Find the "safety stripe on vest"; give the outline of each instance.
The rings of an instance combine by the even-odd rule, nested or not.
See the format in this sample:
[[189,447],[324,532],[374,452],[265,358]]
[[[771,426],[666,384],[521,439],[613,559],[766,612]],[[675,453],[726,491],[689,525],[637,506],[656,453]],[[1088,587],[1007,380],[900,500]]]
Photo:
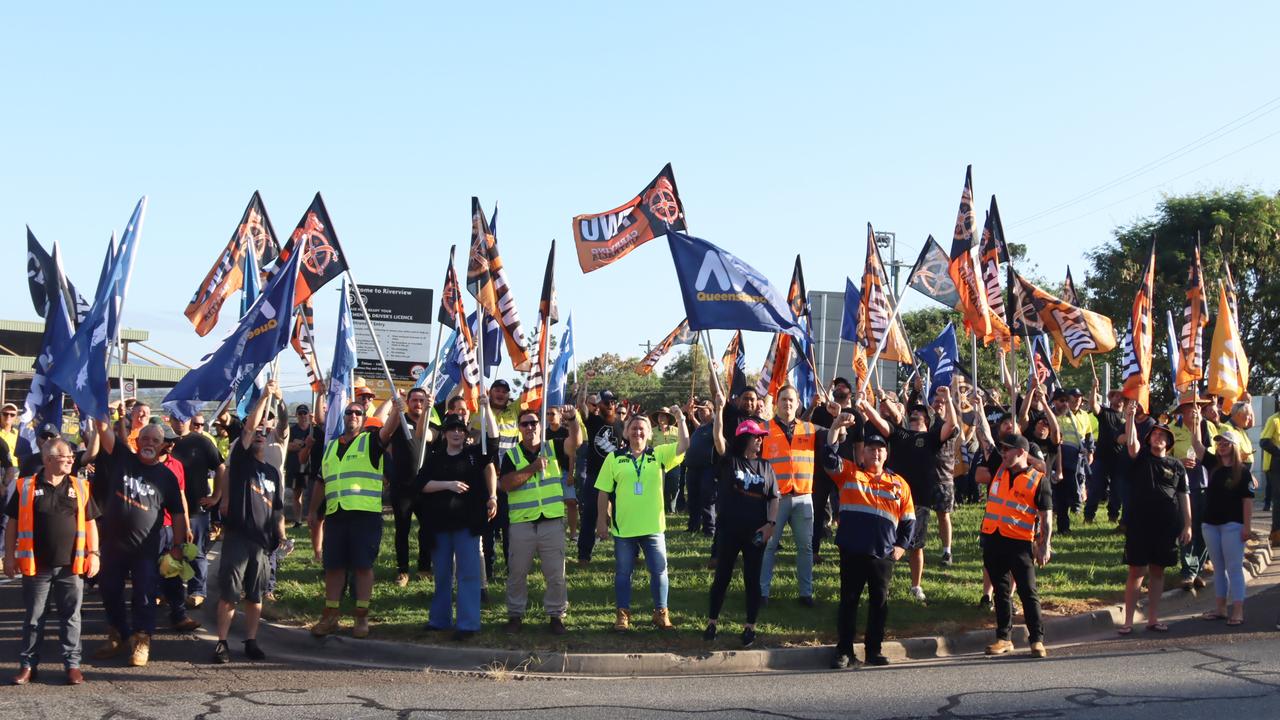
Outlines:
[[348,471],[337,473],[325,480],[340,480],[354,478],[370,479],[371,480],[380,481],[384,478],[381,474],[365,471]]
[[353,496],[376,497],[381,497],[382,493],[380,489],[375,490],[353,489],[345,489],[340,491],[326,492],[325,496],[326,500]]
[[898,518],[887,510],[859,504],[842,505],[840,508],[841,512],[846,511],[864,513],[874,515],[888,520],[896,527],[898,523]]
[[870,487],[855,481],[843,483],[842,489],[859,490],[867,494],[886,499],[896,501],[901,499],[898,496],[891,492]]
[[543,496],[540,503],[538,500],[516,503],[508,503],[509,510],[519,510],[535,508],[543,505],[563,501],[563,494]]

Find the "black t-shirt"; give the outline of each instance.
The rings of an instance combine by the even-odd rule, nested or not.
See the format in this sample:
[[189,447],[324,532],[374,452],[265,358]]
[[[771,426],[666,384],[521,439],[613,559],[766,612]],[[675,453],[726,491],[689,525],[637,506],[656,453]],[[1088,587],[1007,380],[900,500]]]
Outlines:
[[[295,451],[287,452],[285,460],[285,471],[288,476],[318,476],[324,448],[324,440],[323,429],[313,422],[307,430],[303,430],[296,422],[290,425],[290,442],[296,441],[305,442],[309,434],[312,439],[312,446],[308,452],[305,448]],[[307,453],[307,461],[301,461],[300,455]]]
[[1130,526],[1151,525],[1162,527],[1181,524],[1181,511],[1179,506],[1178,493],[1188,493],[1188,482],[1186,470],[1180,461],[1168,456],[1156,457],[1144,448],[1133,460],[1128,472],[1130,487],[1130,495],[1126,510],[1127,522]]
[[780,495],[771,463],[759,458],[749,460],[740,456],[718,456],[715,463],[718,490],[717,501],[717,524],[730,531],[756,530],[768,521],[768,502]]
[[1248,471],[1242,472],[1239,484],[1233,488],[1229,486],[1231,475],[1231,467],[1216,467],[1210,471],[1208,483],[1205,489],[1204,508],[1201,519],[1203,523],[1213,525],[1223,525],[1229,523],[1243,523],[1244,515],[1243,499],[1255,497],[1251,487],[1253,478]]
[[193,515],[207,512],[198,502],[211,494],[209,478],[223,462],[221,455],[214,443],[200,433],[192,432],[180,438],[174,443],[171,455],[182,465],[185,483],[184,490],[187,501],[189,514]]
[[222,518],[223,524],[228,530],[268,551],[273,551],[279,543],[278,524],[283,512],[283,494],[278,470],[275,466],[255,458],[252,449],[247,449],[238,441],[231,446],[227,475],[228,511]]
[[608,423],[599,415],[589,415],[584,422],[587,433],[587,471],[589,480],[593,480],[598,474],[605,459],[609,454],[622,449],[626,447],[620,423]]
[[492,454],[482,453],[479,445],[466,445],[457,455],[451,455],[443,448],[431,451],[418,475],[418,488],[419,492],[430,481],[460,481],[468,484],[468,490],[462,494],[447,490],[424,494],[428,519],[427,524],[436,532],[451,532],[465,529],[477,536],[483,533],[487,524],[487,505],[489,494],[484,469],[492,463]]
[[391,450],[384,465],[384,475],[395,486],[408,489],[412,488],[416,482],[416,476],[414,472],[416,457],[414,446],[410,441],[403,428],[407,427],[411,434],[416,432],[416,426],[406,414],[401,417],[402,428],[398,428],[391,436],[389,440]]
[[1060,450],[1061,444],[1053,441],[1050,437],[1038,438],[1031,435],[1026,436],[1032,447],[1039,449],[1039,457],[1045,462],[1047,475],[1052,478],[1057,476],[1057,460]]
[[96,481],[105,481],[105,500],[101,506],[103,521],[100,525],[103,544],[122,551],[150,553],[158,557],[165,510],[175,515],[183,514],[182,492],[175,475],[162,464],[147,465],[141,462],[121,438],[117,438],[112,453],[100,452],[96,460]]
[[[53,568],[71,565],[74,559],[75,542],[77,530],[77,500],[74,481],[68,476],[56,487],[41,478],[37,480],[33,501],[33,540],[37,573]],[[19,512],[19,485],[11,497],[4,512],[16,524]],[[100,514],[97,504],[89,497],[85,509],[85,523],[95,520]]]
[[1124,438],[1126,430],[1125,420],[1122,412],[1105,406],[1095,416],[1098,422],[1098,429],[1097,450],[1100,456],[1105,459],[1113,459],[1127,453]]
[[891,427],[889,438],[890,451],[886,466],[907,480],[913,498],[917,498],[922,503],[927,503],[937,483],[937,457],[943,446],[940,436],[941,425],[937,424],[924,431],[914,431],[896,424]]
[[[993,478],[1002,462],[1003,458],[998,446],[996,446],[986,453],[984,457],[978,466],[987,469]],[[1044,462],[1045,459],[1038,445],[1034,442],[1030,442],[1029,455]],[[1055,469],[1046,462],[1047,470],[1051,472]]]

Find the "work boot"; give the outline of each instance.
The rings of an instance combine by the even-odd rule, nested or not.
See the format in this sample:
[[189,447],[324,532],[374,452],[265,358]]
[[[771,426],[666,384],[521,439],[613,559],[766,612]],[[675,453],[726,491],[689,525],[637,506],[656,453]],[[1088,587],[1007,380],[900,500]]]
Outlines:
[[673,630],[674,627],[670,620],[668,611],[665,607],[654,611],[653,616],[653,623],[655,627],[661,630]]
[[129,660],[129,665],[136,667],[145,667],[149,661],[150,641],[150,635],[143,632],[135,632],[130,639],[131,654]]
[[395,584],[399,587],[404,588],[409,584],[409,576],[407,572],[399,572],[396,578]]
[[1270,534],[1269,538],[1271,546],[1274,547],[1280,546],[1280,530],[1273,530]]
[[311,631],[312,635],[316,637],[324,637],[332,633],[338,629],[340,620],[340,613],[338,608],[325,608],[321,618],[312,626]]
[[1013,644],[1010,640],[1004,639],[999,639],[985,648],[985,655],[1001,655],[1011,652],[1014,648]]
[[626,609],[618,608],[616,612],[616,620],[613,629],[618,632],[627,632],[630,628],[630,612]]
[[370,633],[370,628],[368,618],[369,608],[356,608],[354,614],[354,625],[352,631],[352,637],[359,639],[367,638]]
[[1031,643],[1030,650],[1031,655],[1036,658],[1043,658],[1047,657],[1047,651],[1043,642],[1039,641]]
[[567,629],[563,622],[562,618],[553,616],[549,620],[549,628],[551,633],[558,636],[567,634]]
[[201,623],[193,618],[188,616],[172,625],[172,629],[177,632],[191,632],[201,627]]
[[503,628],[503,633],[509,635],[517,634],[521,631],[522,625],[522,618],[519,616],[511,616]]
[[187,607],[191,609],[197,609],[203,606],[206,597],[202,595],[189,595],[186,600]]
[[115,628],[109,628],[106,642],[97,648],[93,654],[94,659],[102,660],[112,658],[121,655],[127,650],[127,646]]

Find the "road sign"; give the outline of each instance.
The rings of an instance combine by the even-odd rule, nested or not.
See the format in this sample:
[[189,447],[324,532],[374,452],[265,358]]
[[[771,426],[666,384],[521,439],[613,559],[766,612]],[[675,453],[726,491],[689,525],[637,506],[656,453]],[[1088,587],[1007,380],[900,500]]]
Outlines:
[[[412,381],[430,361],[432,352],[430,345],[432,320],[434,313],[432,289],[373,285],[362,285],[361,289],[370,319],[376,331],[390,371],[396,381]],[[358,358],[356,374],[370,381],[383,378],[372,338],[362,318],[356,317],[354,326]],[[353,313],[359,314],[358,304],[352,299]]]

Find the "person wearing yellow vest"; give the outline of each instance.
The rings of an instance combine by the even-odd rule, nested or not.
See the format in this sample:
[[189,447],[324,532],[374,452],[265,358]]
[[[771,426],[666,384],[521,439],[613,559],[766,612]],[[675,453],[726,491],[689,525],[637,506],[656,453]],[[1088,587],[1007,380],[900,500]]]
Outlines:
[[768,424],[769,435],[764,440],[762,455],[771,464],[782,496],[776,518],[778,526],[767,545],[761,571],[762,607],[769,601],[774,566],[784,528],[790,525],[796,548],[796,573],[800,603],[808,607],[814,607],[812,573],[813,564],[812,547],[814,512],[812,493],[816,451],[823,440],[819,438],[819,427],[798,418],[799,396],[795,387],[786,384],[778,391],[774,417]]
[[47,443],[42,450],[44,469],[40,475],[21,478],[5,512],[10,521],[6,531],[5,573],[10,579],[21,573],[25,611],[19,673],[11,681],[16,685],[25,685],[36,677],[49,597],[52,592],[59,616],[63,662],[68,684],[77,685],[84,682],[80,667],[81,649],[80,637],[83,578],[96,575],[99,568],[97,519],[99,511],[90,494],[87,482],[70,473],[76,458],[69,444],[59,439]]
[[373,584],[373,565],[379,550],[383,528],[382,515],[382,496],[384,453],[392,433],[400,431],[400,419],[405,407],[404,398],[396,396],[390,416],[380,428],[366,427],[365,408],[359,403],[349,403],[344,410],[342,434],[327,444],[322,461],[323,493],[313,493],[309,514],[316,525],[323,523],[322,561],[325,573],[325,604],[322,616],[311,628],[313,636],[322,637],[338,630],[341,616],[339,608],[348,570],[354,575],[355,616],[352,637],[365,638],[369,633],[368,613]]
[[546,585],[544,607],[552,634],[561,635],[567,632],[562,620],[567,608],[567,589],[565,577],[565,507],[562,482],[564,473],[572,470],[570,459],[580,443],[575,409],[566,409],[569,433],[562,445],[553,440],[543,442],[539,414],[533,411],[522,412],[518,419],[521,441],[503,455],[499,487],[508,494],[510,549],[507,583],[508,622],[503,632],[514,634],[520,630],[527,603],[527,580],[535,554],[539,558]]
[[1270,541],[1272,545],[1280,544],[1280,502],[1276,502],[1277,497],[1276,493],[1280,486],[1280,412],[1276,412],[1266,422],[1260,437],[1262,455],[1262,470],[1267,482],[1265,500],[1272,512],[1272,516]]
[[984,567],[993,583],[996,618],[996,641],[986,647],[986,655],[1008,654],[1013,648],[1011,637],[1012,625],[1011,580],[1016,583],[1023,608],[1032,657],[1047,657],[1040,606],[1036,585],[1036,566],[1048,563],[1051,556],[1052,514],[1052,491],[1042,472],[1028,466],[1030,443],[1025,436],[1010,434],[1000,438],[1001,464],[991,481],[981,532]]
[[653,622],[658,629],[669,630],[673,628],[667,606],[668,584],[665,534],[664,473],[680,464],[688,447],[689,437],[683,413],[677,406],[668,409],[677,420],[678,442],[654,447],[649,446],[652,430],[649,418],[642,414],[633,414],[623,428],[628,447],[608,453],[594,482],[598,491],[596,535],[601,541],[613,536],[615,555],[615,600],[617,611],[614,628],[617,632],[630,630],[631,577],[638,551],[643,550],[650,577],[650,589],[654,604]]

